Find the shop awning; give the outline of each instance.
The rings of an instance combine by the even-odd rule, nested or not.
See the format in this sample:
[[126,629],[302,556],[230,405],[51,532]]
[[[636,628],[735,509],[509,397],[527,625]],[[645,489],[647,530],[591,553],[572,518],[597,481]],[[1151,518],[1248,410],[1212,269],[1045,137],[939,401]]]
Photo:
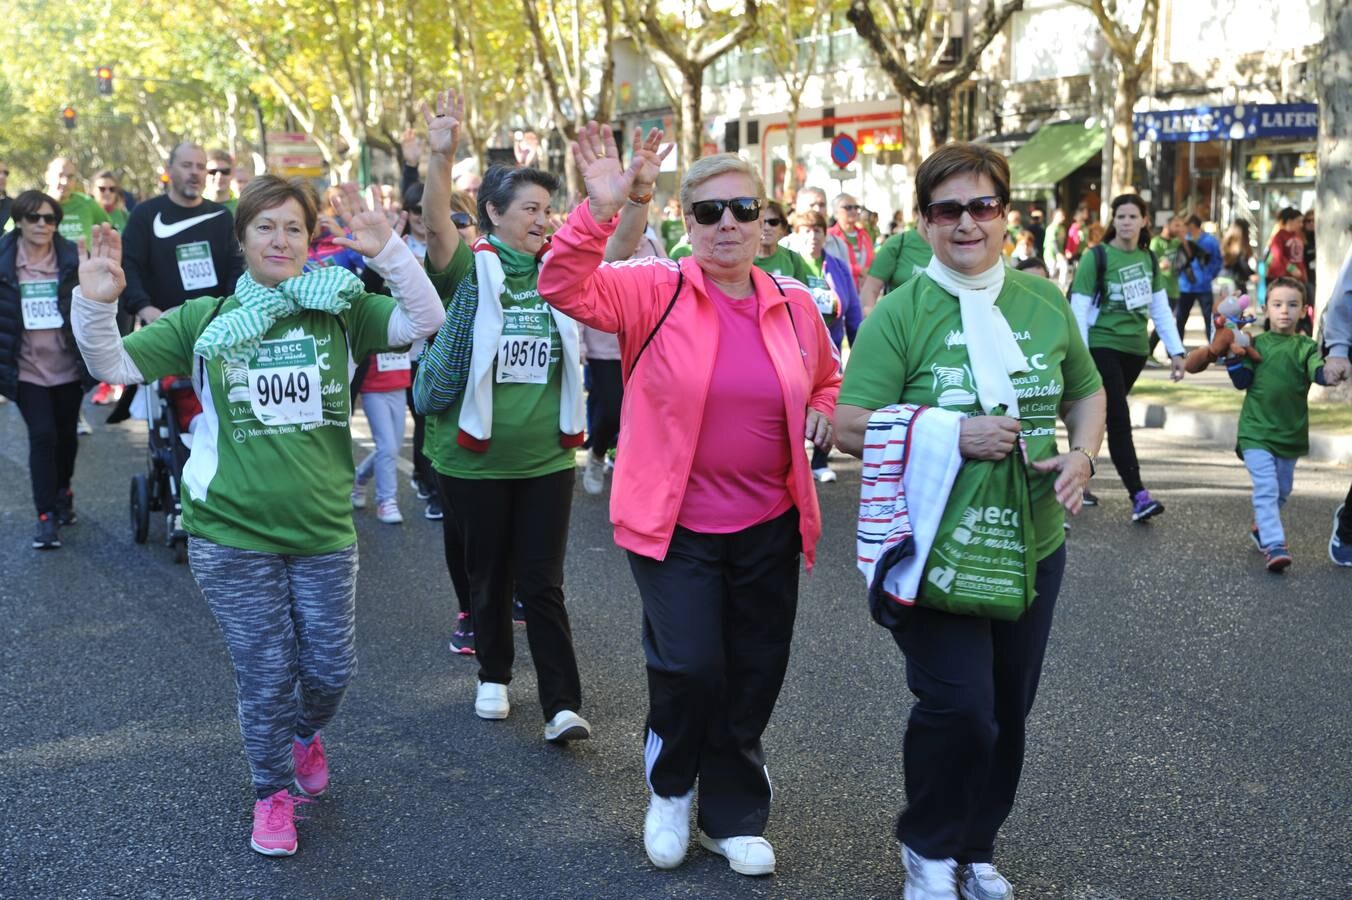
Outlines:
[[1088,127],[1080,123],[1056,123],[1042,128],[1009,158],[1012,186],[1016,188],[1047,187],[1054,185],[1083,165],[1101,151],[1104,145],[1105,131],[1101,125]]

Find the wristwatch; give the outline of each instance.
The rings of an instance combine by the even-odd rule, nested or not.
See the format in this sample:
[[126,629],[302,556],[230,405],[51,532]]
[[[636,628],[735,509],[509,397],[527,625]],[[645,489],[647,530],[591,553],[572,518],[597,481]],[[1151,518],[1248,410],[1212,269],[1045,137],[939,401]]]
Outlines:
[[1090,478],[1094,477],[1096,473],[1096,469],[1095,458],[1084,447],[1078,446],[1070,448],[1072,452],[1081,452],[1089,462],[1091,473]]

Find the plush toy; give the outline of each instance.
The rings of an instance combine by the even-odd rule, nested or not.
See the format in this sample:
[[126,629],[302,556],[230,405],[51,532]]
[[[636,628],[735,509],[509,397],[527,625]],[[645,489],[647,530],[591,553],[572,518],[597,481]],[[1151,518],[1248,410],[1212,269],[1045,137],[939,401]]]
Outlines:
[[1248,295],[1232,295],[1219,302],[1213,321],[1215,326],[1214,335],[1209,345],[1196,348],[1187,355],[1184,365],[1185,371],[1193,374],[1203,371],[1218,360],[1228,357],[1247,358],[1254,362],[1261,362],[1261,356],[1253,345],[1252,340],[1244,329],[1255,321],[1255,316],[1244,314],[1250,303]]

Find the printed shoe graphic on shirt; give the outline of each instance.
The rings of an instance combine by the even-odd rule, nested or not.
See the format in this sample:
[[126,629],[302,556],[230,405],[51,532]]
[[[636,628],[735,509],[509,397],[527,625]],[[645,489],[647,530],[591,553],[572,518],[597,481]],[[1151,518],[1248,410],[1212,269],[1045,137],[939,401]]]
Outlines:
[[934,378],[934,384],[937,402],[942,407],[968,407],[977,401],[973,375],[969,366],[953,367],[934,364],[930,367]]
[[238,362],[222,361],[224,383],[227,387],[227,401],[234,403],[249,403],[249,391],[248,387],[249,375],[247,364]]

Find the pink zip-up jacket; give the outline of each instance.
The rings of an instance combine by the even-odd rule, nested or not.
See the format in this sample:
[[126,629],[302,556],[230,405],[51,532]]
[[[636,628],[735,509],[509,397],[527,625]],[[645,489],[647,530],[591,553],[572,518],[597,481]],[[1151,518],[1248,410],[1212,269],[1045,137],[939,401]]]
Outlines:
[[[560,311],[593,329],[618,334],[626,380],[610,512],[617,546],[661,561],[667,553],[689,478],[718,347],[719,316],[707,294],[703,272],[692,256],[678,261],[651,258],[601,265],[606,241],[616,223],[597,223],[584,201],[552,237],[552,249],[544,258],[537,285],[542,298]],[[803,553],[810,572],[822,526],[815,487],[803,443],[807,408],[832,415],[841,382],[839,358],[809,292],[801,283],[751,268],[762,334],[784,395],[791,464],[787,487],[799,514]],[[674,306],[634,369],[634,359],[669,305],[683,272],[684,280]]]

